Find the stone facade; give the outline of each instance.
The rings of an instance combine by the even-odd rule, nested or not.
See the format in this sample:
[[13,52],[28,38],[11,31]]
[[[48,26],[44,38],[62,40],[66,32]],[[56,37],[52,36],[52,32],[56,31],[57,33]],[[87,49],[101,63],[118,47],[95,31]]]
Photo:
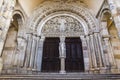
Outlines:
[[[22,18],[16,19],[19,17],[13,18],[17,20],[16,21],[12,21],[12,15],[14,12],[15,2],[16,1],[13,0],[9,1],[5,1],[0,10],[0,56],[1,54],[0,63],[0,71],[4,74],[36,74],[41,73],[42,58],[43,52],[43,45],[46,37],[59,37],[60,41],[59,46],[60,68],[60,73],[64,74],[65,72],[66,74],[65,67],[66,51],[65,42],[65,38],[68,37],[78,37],[80,38],[82,42],[83,52],[84,63],[85,73],[118,73],[120,68],[119,62],[120,64],[119,55],[120,57],[119,50],[120,46],[116,45],[115,44],[119,43],[120,45],[119,38],[119,15],[117,15],[116,7],[113,0],[108,0],[108,2],[105,1],[103,6],[99,13],[97,18],[93,15],[85,5],[79,0],[65,0],[67,1],[61,0],[48,0],[39,5],[37,9],[34,10],[33,14],[25,20],[24,22]],[[109,16],[109,18],[114,17],[112,22],[109,20],[104,19],[104,13],[106,13],[107,12],[112,12],[111,16]],[[112,29],[108,28],[109,24],[116,28],[112,33]],[[113,38],[114,35],[118,35],[116,43],[115,42]],[[116,30],[117,33],[113,34]],[[118,51],[115,51],[117,47]],[[113,21],[114,21],[115,26],[114,24],[113,26]],[[105,10],[106,8],[106,12],[104,12]],[[10,25],[10,21],[12,25]],[[8,10],[5,9],[7,8]],[[6,35],[8,34],[9,36]]]

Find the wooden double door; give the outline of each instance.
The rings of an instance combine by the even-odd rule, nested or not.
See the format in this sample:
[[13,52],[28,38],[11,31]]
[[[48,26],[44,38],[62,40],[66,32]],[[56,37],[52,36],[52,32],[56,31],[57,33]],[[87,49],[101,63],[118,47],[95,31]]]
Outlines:
[[[82,49],[82,44],[80,38],[66,38],[65,42],[66,44],[66,55],[65,64],[65,68],[67,72],[83,72],[84,70],[83,54]],[[59,45],[60,39],[58,38],[46,38],[43,46],[43,51],[42,66],[42,72],[59,72],[60,70],[60,65],[59,50]]]

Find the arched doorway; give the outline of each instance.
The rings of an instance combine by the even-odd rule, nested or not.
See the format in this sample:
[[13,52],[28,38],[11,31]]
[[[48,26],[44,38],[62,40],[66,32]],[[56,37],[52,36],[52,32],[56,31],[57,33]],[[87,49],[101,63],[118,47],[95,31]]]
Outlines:
[[[32,63],[36,63],[37,67],[36,70],[39,71],[44,71],[43,68],[43,64],[44,60],[42,60],[45,55],[44,54],[44,43],[46,43],[46,38],[50,37],[48,38],[54,37],[54,38],[58,37],[60,41],[59,44],[59,49],[60,67],[60,72],[65,72],[65,69],[66,63],[68,64],[69,63],[74,64],[74,61],[75,60],[77,61],[76,57],[75,59],[72,58],[71,60],[72,60],[71,62],[69,61],[71,57],[67,57],[68,55],[66,57],[66,53],[70,54],[69,53],[68,51],[66,52],[66,44],[69,43],[67,39],[68,38],[77,38],[76,41],[79,37],[78,43],[74,44],[74,40],[75,39],[70,40],[71,44],[70,46],[74,45],[75,46],[80,45],[82,46],[82,48],[79,46],[79,47],[81,51],[78,50],[78,53],[82,54],[83,51],[83,55],[81,59],[80,58],[79,56],[78,61],[82,60],[81,61],[82,65],[81,67],[83,67],[81,69],[77,67],[76,68],[72,67],[73,70],[71,71],[67,66],[68,72],[72,72],[73,72],[78,70],[79,72],[86,71],[93,71],[103,69],[100,67],[104,67],[104,56],[102,47],[101,42],[101,37],[99,33],[99,26],[94,16],[92,16],[92,15],[86,7],[79,5],[81,4],[78,0],[75,2],[60,1],[62,0],[57,1],[51,0],[53,1],[48,1],[42,2],[44,3],[40,5],[39,8],[34,11],[35,14],[31,15],[31,16],[27,23],[27,26],[29,26],[29,31],[25,34],[31,37],[28,40],[28,44],[31,45],[27,47],[26,53],[34,55],[37,55],[37,60],[36,62],[28,56],[25,57],[29,59],[26,61],[29,66],[29,60],[33,61],[32,62]],[[32,41],[36,41],[32,39],[39,39],[38,44],[38,50],[34,50],[38,53],[34,53],[34,51],[30,53],[31,50],[28,48],[36,49],[33,47],[31,47],[37,45],[34,43],[29,43]],[[26,66],[30,68],[30,69],[34,69],[35,67]],[[70,52],[76,53],[77,50],[73,51],[71,50]],[[67,60],[70,62],[67,62],[65,62],[66,58],[68,58],[69,60]],[[74,65],[79,64],[81,64],[78,62]],[[64,3],[65,2],[65,4],[64,5],[60,3]],[[80,40],[81,38],[81,42],[80,44]],[[47,65],[46,63],[45,67]],[[57,71],[59,70],[54,70]]]
[[[80,22],[76,19],[68,15],[60,14],[55,16],[54,16],[45,23],[43,28],[42,29],[42,35],[46,37],[43,45],[43,49],[42,66],[42,71],[45,72],[59,72],[61,68],[62,67],[64,66],[66,72],[80,72],[84,71],[84,65],[83,54],[82,43],[80,37],[80,35],[84,35],[84,31],[82,26]],[[64,61],[60,61],[63,59],[64,57]],[[49,35],[49,39],[48,37]]]

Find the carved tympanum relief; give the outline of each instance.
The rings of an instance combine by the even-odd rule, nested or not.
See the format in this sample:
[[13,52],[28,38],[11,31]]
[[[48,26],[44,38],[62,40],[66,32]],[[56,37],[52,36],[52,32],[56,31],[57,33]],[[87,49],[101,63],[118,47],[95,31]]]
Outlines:
[[49,35],[55,34],[59,36],[63,34],[63,35],[68,36],[72,34],[79,35],[83,35],[84,33],[83,27],[80,22],[76,19],[72,17],[63,15],[61,16],[57,16],[52,18],[46,22],[42,30],[42,32],[44,35],[51,34]]

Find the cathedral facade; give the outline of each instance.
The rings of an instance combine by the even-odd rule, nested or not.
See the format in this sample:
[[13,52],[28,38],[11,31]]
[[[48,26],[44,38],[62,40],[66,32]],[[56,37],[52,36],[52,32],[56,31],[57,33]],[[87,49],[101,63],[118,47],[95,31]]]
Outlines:
[[[5,78],[5,80],[9,79],[12,80],[9,76],[7,77],[3,75],[12,75],[15,80],[19,78],[24,80],[28,79],[30,75],[39,75],[36,77],[43,75],[51,75],[57,77],[54,75],[60,76],[60,79],[66,79],[61,77],[62,74],[65,77],[68,73],[68,80],[71,75],[74,77],[80,75],[84,75],[82,74],[88,75],[92,74],[92,75],[96,74],[105,76],[105,74],[109,75],[116,74],[116,75],[120,73],[120,13],[119,9],[120,1],[118,0],[103,0],[99,8],[98,9],[97,14],[89,8],[89,4],[87,4],[85,0],[44,0],[39,3],[39,5],[32,10],[30,15],[27,14],[24,4],[22,7],[23,3],[18,0],[1,0],[0,9],[0,72],[2,76],[0,78],[1,80]],[[27,79],[26,77],[21,75],[27,75]],[[13,75],[17,75],[16,77]],[[72,79],[75,80],[76,78]],[[77,78],[80,79],[80,77]]]

